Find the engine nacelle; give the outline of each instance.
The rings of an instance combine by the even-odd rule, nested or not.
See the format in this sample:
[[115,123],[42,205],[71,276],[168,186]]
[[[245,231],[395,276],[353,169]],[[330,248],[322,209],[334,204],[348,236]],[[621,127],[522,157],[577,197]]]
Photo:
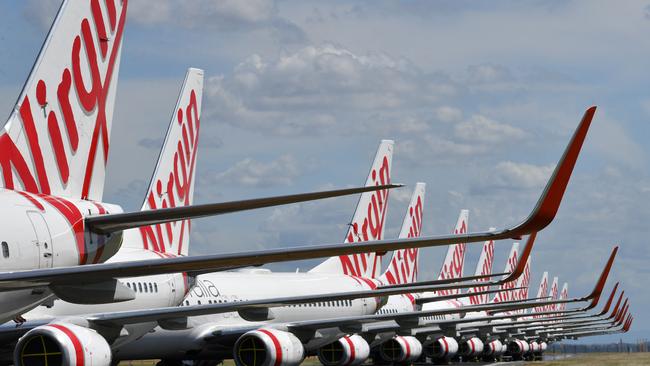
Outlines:
[[459,345],[459,349],[458,353],[462,356],[468,357],[481,355],[484,349],[484,345],[482,341],[477,337],[473,337],[463,342]]
[[450,337],[440,337],[433,342],[425,345],[424,350],[426,356],[431,358],[438,359],[442,359],[451,357],[455,356],[458,352],[459,347],[457,342],[454,338]]
[[542,353],[546,351],[548,347],[548,344],[545,342],[543,341],[539,343],[540,345],[540,352],[542,352]]
[[504,346],[500,340],[496,339],[485,344],[484,346],[483,355],[490,356],[497,356],[501,355],[506,352]]
[[405,362],[410,363],[420,358],[423,349],[422,344],[419,340],[411,336],[397,336],[379,345],[379,352],[380,356],[384,361],[392,363],[400,363]]
[[41,365],[56,366],[82,366],[86,365],[99,366],[110,366],[112,353],[109,344],[103,337],[93,330],[83,327],[67,323],[53,323],[32,329],[19,339],[14,352],[14,365],[19,366]]
[[322,364],[327,366],[356,365],[360,365],[368,359],[370,352],[370,347],[365,339],[358,335],[344,336],[338,340],[318,349],[317,353],[319,360]]
[[508,352],[511,354],[518,355],[522,355],[528,353],[530,350],[530,346],[527,342],[520,340],[512,340],[508,345]]
[[291,333],[274,329],[263,328],[256,330],[247,332],[238,339],[235,344],[233,357],[237,365],[254,366],[271,366],[276,365],[297,366],[304,360],[305,352],[303,345],[299,339]]
[[535,341],[533,341],[529,343],[529,347],[530,347],[529,351],[533,353],[537,353],[541,352],[541,347],[539,343]]

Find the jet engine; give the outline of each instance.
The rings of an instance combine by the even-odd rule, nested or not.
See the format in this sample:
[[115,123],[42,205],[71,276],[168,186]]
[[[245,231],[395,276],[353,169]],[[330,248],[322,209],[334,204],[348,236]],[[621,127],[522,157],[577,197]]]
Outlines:
[[424,351],[426,356],[435,359],[443,359],[452,357],[456,355],[459,347],[457,342],[454,338],[450,337],[441,337],[430,343],[424,346]]
[[262,328],[245,333],[236,341],[233,352],[233,357],[237,365],[254,366],[271,366],[281,364],[287,366],[298,366],[303,360],[305,355],[305,351],[301,342],[296,336],[291,333],[274,329]]
[[538,353],[541,351],[541,347],[539,343],[535,341],[533,341],[529,343],[530,348],[529,351],[533,353]]
[[458,350],[459,355],[466,357],[471,357],[480,355],[483,353],[484,345],[480,339],[476,337],[473,337],[463,342],[459,346],[459,352]]
[[400,363],[404,362],[409,364],[421,357],[423,348],[422,344],[419,340],[411,336],[397,336],[383,343],[379,347],[379,352],[380,356],[384,361],[392,363]]
[[541,343],[540,341],[540,350],[541,352],[545,352],[547,349],[548,345],[547,343],[542,341]]
[[370,349],[369,345],[365,339],[358,335],[344,336],[338,340],[318,349],[317,353],[320,363],[327,366],[359,365],[368,359],[370,353]]
[[508,345],[508,352],[514,357],[518,358],[527,353],[530,351],[530,346],[527,342],[520,340],[512,340]]
[[14,352],[14,365],[21,366],[41,365],[56,366],[81,366],[85,365],[102,366],[110,366],[112,353],[108,342],[99,334],[91,329],[67,323],[53,323],[32,329],[19,339]]
[[505,351],[505,349],[503,346],[502,342],[497,339],[494,340],[489,342],[484,345],[483,355],[488,356],[498,356],[502,355]]

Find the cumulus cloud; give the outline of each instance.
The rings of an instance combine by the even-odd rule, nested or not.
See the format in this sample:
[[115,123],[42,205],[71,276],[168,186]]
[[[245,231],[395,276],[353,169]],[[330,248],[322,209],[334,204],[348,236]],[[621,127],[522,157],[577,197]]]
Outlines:
[[482,115],[474,115],[468,120],[460,123],[455,126],[455,134],[457,138],[467,141],[471,141],[487,143],[500,143],[504,141],[515,140],[520,140],[526,136],[525,132],[519,128],[495,121]]
[[449,123],[453,122],[457,122],[461,120],[463,115],[460,109],[448,106],[442,106],[435,109],[435,114],[438,120]]
[[510,161],[504,161],[497,164],[494,173],[494,178],[491,183],[502,188],[511,188],[515,189],[528,188],[538,188],[544,185],[550,176],[555,166],[549,165],[542,166],[524,163],[517,163]]
[[217,183],[235,184],[260,188],[278,186],[287,186],[292,184],[294,179],[301,173],[298,163],[294,157],[290,155],[283,155],[275,160],[268,162],[261,162],[251,158],[247,158],[236,163],[231,167],[224,171],[215,175],[212,180]]
[[502,65],[483,64],[479,65],[472,65],[468,67],[467,74],[467,80],[471,83],[479,84],[500,82],[513,81],[514,79],[509,69]]
[[135,0],[130,3],[129,15],[135,22],[148,26],[166,24],[174,24],[184,28],[193,29],[229,31],[250,31],[260,29],[268,30],[283,43],[290,43],[303,42],[306,37],[302,29],[293,23],[278,16],[275,0],[253,0],[249,1],[227,0],[198,0],[189,2],[180,0],[157,0],[154,7],[149,1]]
[[199,0],[188,2],[177,0],[158,0],[154,6],[149,2],[141,0],[133,0],[129,5],[129,13],[135,22],[147,24],[165,23],[172,22],[187,27],[194,27],[207,25],[218,28],[236,28],[268,21],[276,15],[275,6],[273,0],[256,0],[248,1],[226,0]]
[[[286,53],[275,58],[267,58],[254,54],[236,66],[231,74],[213,77],[208,80],[206,94],[210,107],[205,114],[228,124],[282,135],[291,134],[315,133],[338,130],[346,133],[360,126],[365,129],[367,120],[379,124],[386,123],[399,128],[403,132],[417,132],[426,129],[427,118],[420,115],[404,118],[403,114],[397,119],[391,119],[391,113],[427,104],[446,96],[450,89],[456,89],[452,80],[441,75],[425,75],[408,61],[381,53],[357,54],[343,47],[330,44],[318,46],[308,46],[291,53]],[[458,118],[460,111],[446,106],[437,112],[438,117],[447,120]],[[349,117],[353,115],[356,120],[350,123]],[[437,114],[430,111],[428,119]],[[344,111],[347,115],[341,118]]]

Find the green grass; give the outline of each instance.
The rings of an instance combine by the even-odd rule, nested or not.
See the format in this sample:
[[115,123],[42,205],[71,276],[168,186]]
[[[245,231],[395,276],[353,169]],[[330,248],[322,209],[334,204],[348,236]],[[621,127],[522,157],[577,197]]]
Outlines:
[[[650,365],[650,353],[590,353],[586,354],[579,354],[565,359],[553,361],[539,361],[526,363],[527,365],[536,366],[627,366],[643,366]],[[158,360],[149,360],[145,361],[126,361],[120,362],[119,366],[154,366]],[[321,365],[315,357],[310,357],[302,364],[306,366]],[[230,360],[225,362],[221,365],[228,366],[233,366],[234,362]]]

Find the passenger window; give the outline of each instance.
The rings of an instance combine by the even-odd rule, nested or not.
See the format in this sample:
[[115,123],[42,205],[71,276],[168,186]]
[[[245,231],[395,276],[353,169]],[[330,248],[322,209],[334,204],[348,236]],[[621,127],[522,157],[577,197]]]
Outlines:
[[154,283],[154,289],[157,294],[158,292],[158,288],[157,283]]
[[143,292],[142,285],[141,283],[138,283],[138,292]]
[[4,258],[8,258],[10,254],[9,252],[9,248],[7,242],[3,241],[1,244],[2,248],[2,253]]
[[149,283],[149,292],[153,293],[153,287],[152,283]]
[[189,302],[187,299],[185,302],[186,306],[189,306]]

